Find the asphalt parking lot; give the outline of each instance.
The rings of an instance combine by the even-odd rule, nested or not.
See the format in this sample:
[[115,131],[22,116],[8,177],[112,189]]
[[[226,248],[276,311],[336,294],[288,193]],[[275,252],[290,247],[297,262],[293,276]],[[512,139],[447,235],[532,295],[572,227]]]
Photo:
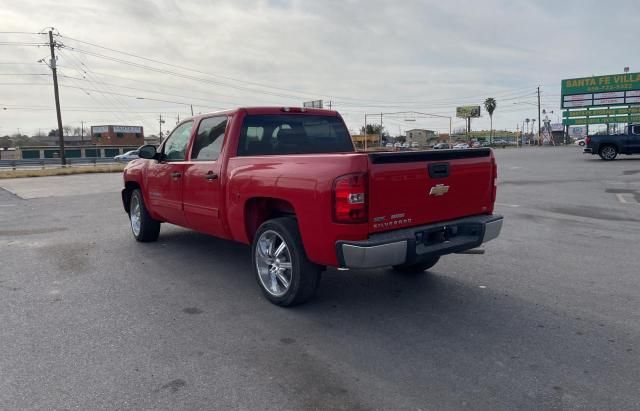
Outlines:
[[640,239],[640,156],[609,162],[581,154],[577,147],[497,150],[500,178],[497,211],[506,217],[502,236],[486,246],[486,255],[449,255],[425,275],[413,279],[387,270],[325,272],[316,300],[291,310],[273,306],[262,297],[251,272],[249,248],[168,225],[163,227],[157,244],[135,243],[119,200],[120,176],[104,174],[0,181],[0,363],[0,409],[435,409],[640,409],[640,270],[636,253]]

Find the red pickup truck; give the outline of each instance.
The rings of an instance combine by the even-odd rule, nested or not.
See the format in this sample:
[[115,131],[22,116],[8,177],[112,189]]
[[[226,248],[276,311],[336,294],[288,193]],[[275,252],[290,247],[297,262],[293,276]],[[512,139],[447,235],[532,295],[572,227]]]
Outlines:
[[139,148],[140,159],[129,163],[124,172],[123,206],[129,216],[134,237],[141,242],[156,241],[163,221],[222,238],[251,244],[253,265],[258,283],[266,297],[275,304],[286,306],[302,303],[314,295],[322,272],[328,266],[344,269],[392,266],[400,272],[417,273],[432,267],[442,255],[469,250],[498,236],[502,226],[502,217],[493,213],[496,190],[496,164],[492,149],[389,152],[356,152],[342,117],[335,111],[314,109],[265,107],[238,109],[197,116],[179,123],[158,148],[148,145]]

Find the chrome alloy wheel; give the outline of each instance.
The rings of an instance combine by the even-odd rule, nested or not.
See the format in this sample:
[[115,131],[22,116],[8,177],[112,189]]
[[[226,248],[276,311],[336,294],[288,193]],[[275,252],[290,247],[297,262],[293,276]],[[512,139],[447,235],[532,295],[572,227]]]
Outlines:
[[603,157],[608,160],[611,160],[615,158],[617,153],[616,152],[615,148],[611,146],[606,146],[602,148],[601,152]]
[[141,207],[139,197],[134,195],[131,202],[130,209],[130,217],[131,227],[133,232],[136,237],[139,236],[141,228]]
[[279,297],[285,294],[288,290],[291,284],[293,274],[292,271],[292,262],[290,250],[282,237],[276,232],[271,230],[267,230],[259,237],[255,251],[256,268],[258,272],[259,278],[265,290],[275,297]]

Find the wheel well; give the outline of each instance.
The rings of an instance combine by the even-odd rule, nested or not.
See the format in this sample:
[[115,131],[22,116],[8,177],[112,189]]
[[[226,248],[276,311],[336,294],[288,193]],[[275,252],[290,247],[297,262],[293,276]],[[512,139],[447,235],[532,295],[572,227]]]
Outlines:
[[598,151],[602,150],[602,148],[609,146],[614,147],[618,152],[620,151],[617,145],[613,143],[602,143],[601,145],[600,143],[599,149]]
[[245,228],[248,240],[251,242],[259,226],[266,221],[274,218],[288,216],[295,216],[296,214],[293,205],[285,200],[274,198],[264,197],[250,198],[245,204]]
[[129,213],[130,209],[129,210],[130,204],[131,194],[134,189],[139,189],[140,185],[136,182],[132,181],[127,181],[125,184],[125,189],[123,190],[122,197],[123,205],[126,212]]

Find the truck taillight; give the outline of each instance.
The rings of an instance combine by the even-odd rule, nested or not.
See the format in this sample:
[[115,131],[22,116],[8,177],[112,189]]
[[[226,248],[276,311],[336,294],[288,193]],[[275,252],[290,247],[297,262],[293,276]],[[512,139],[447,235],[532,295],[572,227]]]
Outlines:
[[585,145],[589,145],[591,140],[591,137],[589,136],[588,135],[585,139]]
[[364,173],[343,175],[334,180],[333,189],[334,221],[338,223],[364,223],[368,221],[367,202],[367,174]]
[[496,158],[492,158],[492,174],[493,178],[492,195],[491,200],[492,204],[492,208],[496,200],[497,190],[497,165],[495,159]]

